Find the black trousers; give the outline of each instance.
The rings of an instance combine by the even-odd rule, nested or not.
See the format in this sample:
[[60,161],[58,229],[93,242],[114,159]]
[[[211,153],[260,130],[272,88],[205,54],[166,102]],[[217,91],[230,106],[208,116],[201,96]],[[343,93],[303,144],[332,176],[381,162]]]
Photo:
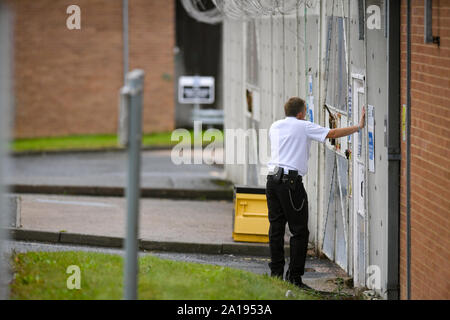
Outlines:
[[[299,176],[295,188],[289,196],[289,190],[288,183],[275,183],[272,176],[267,176],[266,193],[268,208],[268,216],[270,224],[269,233],[269,242],[271,258],[269,265],[272,275],[283,277],[285,261],[284,252],[284,240],[286,223],[288,223],[289,229],[292,234],[290,241],[290,260],[289,269],[290,277],[294,278],[301,277],[304,273],[304,269],[307,251],[309,234],[308,225],[308,201],[306,191]],[[296,211],[293,206],[298,210],[304,201],[301,211]]]

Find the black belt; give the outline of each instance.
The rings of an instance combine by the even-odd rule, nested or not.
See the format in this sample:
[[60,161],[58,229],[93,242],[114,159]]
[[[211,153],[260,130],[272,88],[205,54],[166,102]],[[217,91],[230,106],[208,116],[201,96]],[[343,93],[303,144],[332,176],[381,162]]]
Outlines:
[[[288,179],[289,177],[289,175],[285,174],[283,174],[282,179]],[[268,174],[267,177],[269,178],[273,178],[274,174]],[[298,177],[301,181],[302,180],[302,176],[301,175],[297,175],[297,179]]]
[[[283,175],[281,179],[282,182],[284,183],[289,180],[290,176],[286,174],[283,174]],[[273,179],[274,176],[275,175],[270,173],[267,175],[267,179]],[[296,178],[300,180],[301,181],[302,181],[302,177],[301,175],[297,175]]]
[[[288,175],[284,174],[282,178],[282,182],[284,183],[290,179],[291,177]],[[297,177],[296,178],[300,180],[302,183],[302,177],[301,175],[297,175]]]

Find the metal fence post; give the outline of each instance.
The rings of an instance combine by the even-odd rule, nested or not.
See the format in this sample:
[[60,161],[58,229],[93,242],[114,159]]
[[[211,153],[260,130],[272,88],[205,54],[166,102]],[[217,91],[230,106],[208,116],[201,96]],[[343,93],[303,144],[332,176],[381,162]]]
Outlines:
[[128,176],[126,193],[127,203],[126,236],[125,241],[124,288],[124,299],[129,300],[133,300],[137,299],[138,268],[138,233],[139,211],[140,185],[140,153],[142,137],[141,121],[142,109],[142,97],[144,74],[144,70],[133,70],[127,74],[125,90],[121,90],[128,96],[126,100],[128,105],[125,109],[129,111],[129,116],[124,118],[128,121],[127,131],[128,129],[128,140],[126,144],[128,152]]
[[6,210],[4,192],[8,191],[4,185],[4,177],[6,160],[7,142],[9,137],[10,121],[10,111],[12,104],[11,62],[12,56],[12,18],[5,2],[0,0],[0,300],[9,299],[9,283],[11,276],[11,271],[8,265],[7,260],[6,243],[9,239],[9,235],[7,229],[10,225],[11,218],[9,210]]

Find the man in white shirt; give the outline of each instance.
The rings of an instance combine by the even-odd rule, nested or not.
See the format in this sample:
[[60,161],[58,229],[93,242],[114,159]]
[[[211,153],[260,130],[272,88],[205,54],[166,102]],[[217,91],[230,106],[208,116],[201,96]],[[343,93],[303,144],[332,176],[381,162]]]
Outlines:
[[293,97],[288,100],[284,106],[286,118],[273,123],[269,131],[271,146],[271,159],[268,164],[269,172],[267,179],[266,193],[270,226],[269,233],[269,242],[271,257],[270,267],[272,276],[283,278],[285,261],[284,256],[284,243],[285,227],[287,222],[292,235],[290,241],[290,264],[285,279],[302,288],[308,288],[301,280],[304,270],[309,235],[308,224],[308,201],[306,192],[301,179],[307,174],[309,154],[311,142],[313,140],[323,143],[326,138],[334,139],[350,135],[364,127],[365,119],[365,109],[363,108],[359,125],[343,128],[331,129],[323,127],[305,120],[306,112],[305,101],[297,97]]

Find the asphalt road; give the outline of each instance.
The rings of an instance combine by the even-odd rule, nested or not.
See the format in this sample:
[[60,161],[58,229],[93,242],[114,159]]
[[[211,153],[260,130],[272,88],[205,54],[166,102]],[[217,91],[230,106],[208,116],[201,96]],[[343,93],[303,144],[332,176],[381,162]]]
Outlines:
[[[6,183],[11,184],[38,185],[97,186],[122,187],[126,186],[127,168],[127,154],[123,152],[88,152],[82,153],[24,155],[10,158],[9,168],[6,172]],[[225,178],[223,168],[217,166],[204,164],[184,164],[176,165],[171,159],[171,150],[160,150],[158,151],[142,151],[141,156],[141,186],[145,188],[203,189],[222,189],[222,185],[214,183],[214,179],[221,179]]]

